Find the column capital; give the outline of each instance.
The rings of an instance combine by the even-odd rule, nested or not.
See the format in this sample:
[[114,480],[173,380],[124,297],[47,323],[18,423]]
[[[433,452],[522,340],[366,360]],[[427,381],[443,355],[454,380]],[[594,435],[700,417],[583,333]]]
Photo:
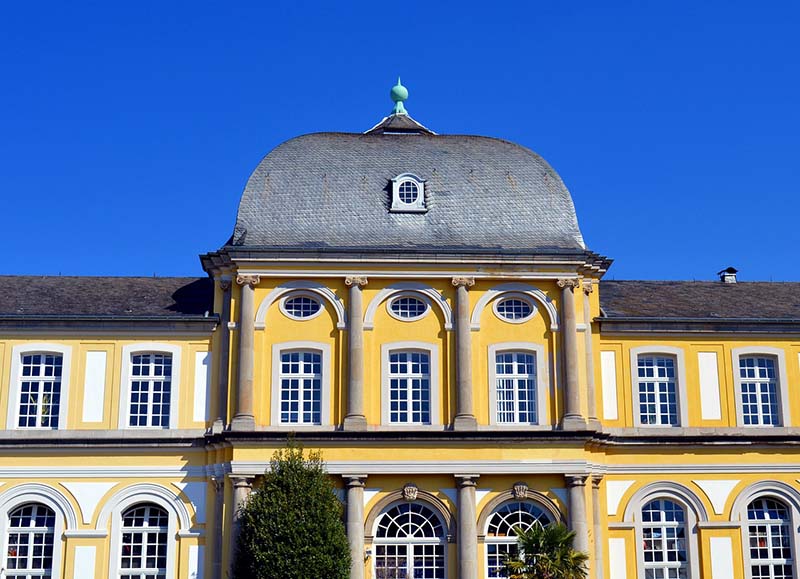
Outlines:
[[455,474],[454,477],[459,488],[460,487],[477,487],[477,479],[481,476],[477,474]]
[[341,475],[344,481],[347,488],[359,487],[363,488],[369,475],[363,474],[357,474],[355,475]]
[[230,476],[230,479],[234,488],[241,488],[252,489],[253,482],[255,477],[249,476]]
[[584,294],[588,295],[592,293],[594,288],[594,283],[590,280],[583,280],[582,285],[582,287]]
[[219,286],[220,288],[223,292],[229,290],[231,287],[231,279],[229,278],[227,279],[221,278],[219,282]]
[[593,488],[597,489],[602,481],[604,477],[604,475],[600,474],[593,474],[591,477],[592,484]]
[[559,288],[568,288],[575,289],[580,287],[581,281],[576,278],[561,278],[556,281]]
[[464,287],[469,288],[475,285],[475,277],[462,277],[464,276],[458,277],[452,277],[451,282],[454,287]]
[[247,285],[253,288],[260,283],[260,276],[253,274],[238,274],[236,277],[236,284],[243,286]]
[[565,475],[565,478],[567,485],[569,488],[585,486],[588,475],[579,474],[577,475]]
[[356,287],[361,288],[365,287],[368,283],[368,278],[365,276],[346,276],[345,279],[345,285],[349,287]]

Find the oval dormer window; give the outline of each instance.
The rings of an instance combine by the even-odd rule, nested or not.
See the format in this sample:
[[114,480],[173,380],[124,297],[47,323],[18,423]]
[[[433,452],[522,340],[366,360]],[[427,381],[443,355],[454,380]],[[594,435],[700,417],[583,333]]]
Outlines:
[[322,304],[317,298],[307,294],[297,295],[296,294],[282,300],[281,305],[281,309],[286,316],[293,319],[302,320],[308,320],[320,314],[322,310]]
[[520,323],[526,321],[532,317],[535,312],[535,307],[531,301],[525,297],[515,295],[497,300],[494,307],[495,313],[498,317],[506,321],[514,323]]
[[401,182],[398,189],[400,201],[405,204],[414,204],[417,200],[419,196],[419,189],[416,183],[411,180],[406,180]]
[[425,181],[410,173],[403,173],[396,176],[392,181],[392,193],[391,212],[398,213],[423,213],[427,211],[425,200]]
[[395,318],[404,321],[412,321],[417,320],[425,316],[429,309],[429,305],[427,301],[412,295],[399,295],[388,302],[388,312]]

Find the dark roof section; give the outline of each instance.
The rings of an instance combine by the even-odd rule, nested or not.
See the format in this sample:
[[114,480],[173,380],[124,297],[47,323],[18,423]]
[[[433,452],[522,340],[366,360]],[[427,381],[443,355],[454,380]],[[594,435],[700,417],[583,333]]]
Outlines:
[[209,278],[179,277],[83,277],[61,276],[0,276],[0,318],[42,317],[65,318],[147,318],[184,319],[196,317],[203,318],[207,312],[213,315],[213,281]]
[[599,287],[600,303],[604,317],[610,320],[621,319],[729,320],[771,320],[800,321],[800,282],[745,282],[731,283],[700,281],[666,281],[602,280]]
[[435,133],[406,114],[392,114],[384,119],[374,127],[365,132],[365,134],[402,133],[408,133],[412,134],[416,133],[435,134]]
[[[368,248],[373,251],[406,250],[549,253],[586,251],[572,199],[560,177],[539,155],[517,144],[493,138],[461,135],[317,133],[294,138],[278,146],[262,160],[248,181],[239,206],[232,245],[255,250],[346,250]],[[425,180],[427,213],[390,213],[391,179],[407,171]]]

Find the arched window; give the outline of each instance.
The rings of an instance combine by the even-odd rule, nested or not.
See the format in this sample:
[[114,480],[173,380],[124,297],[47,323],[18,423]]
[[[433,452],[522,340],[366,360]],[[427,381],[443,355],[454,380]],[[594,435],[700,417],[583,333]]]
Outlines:
[[793,568],[792,527],[790,512],[784,503],[773,498],[763,497],[754,500],[747,505],[747,532],[749,551],[750,574],[748,579],[791,579],[795,577]]
[[151,503],[136,504],[122,513],[119,572],[120,579],[167,579],[167,558],[169,523],[169,516],[163,508]]
[[683,507],[677,503],[666,499],[656,499],[643,506],[641,513],[643,561],[644,565],[644,578],[684,579],[689,577],[689,563],[687,545],[687,534],[686,513]]
[[374,542],[375,548],[375,579],[402,579],[414,577],[423,577],[427,579],[445,579],[445,533],[443,524],[437,515],[425,504],[402,502],[389,507],[378,519]]
[[551,516],[545,509],[530,501],[511,501],[502,504],[493,512],[488,521],[485,536],[487,560],[486,565],[488,578],[506,577],[503,567],[503,561],[506,555],[512,555],[517,553],[517,539],[516,531],[526,531],[536,524],[546,526],[554,521]]
[[55,512],[47,506],[37,503],[29,503],[18,507],[9,513],[6,542],[7,550],[5,565],[6,579],[31,579],[35,577],[51,577],[53,568],[54,544],[56,517]]

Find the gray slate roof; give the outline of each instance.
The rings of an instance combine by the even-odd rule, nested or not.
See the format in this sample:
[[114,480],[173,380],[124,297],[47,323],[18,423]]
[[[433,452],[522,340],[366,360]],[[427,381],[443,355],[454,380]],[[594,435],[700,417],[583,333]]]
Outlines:
[[[278,146],[263,159],[248,181],[239,206],[232,245],[268,249],[379,249],[458,250],[498,252],[585,250],[571,196],[557,173],[538,155],[520,145],[492,138],[460,135],[317,133],[294,138]],[[427,214],[390,213],[390,180],[405,171],[425,179]]]
[[213,312],[213,281],[209,278],[177,277],[82,277],[60,276],[0,276],[0,317],[41,316],[66,317],[106,317],[183,318],[204,316],[205,312]]
[[739,282],[734,284],[703,281],[638,281],[630,280],[620,281],[602,280],[600,284],[599,292],[601,308],[607,318],[737,319],[800,320],[800,282]]

